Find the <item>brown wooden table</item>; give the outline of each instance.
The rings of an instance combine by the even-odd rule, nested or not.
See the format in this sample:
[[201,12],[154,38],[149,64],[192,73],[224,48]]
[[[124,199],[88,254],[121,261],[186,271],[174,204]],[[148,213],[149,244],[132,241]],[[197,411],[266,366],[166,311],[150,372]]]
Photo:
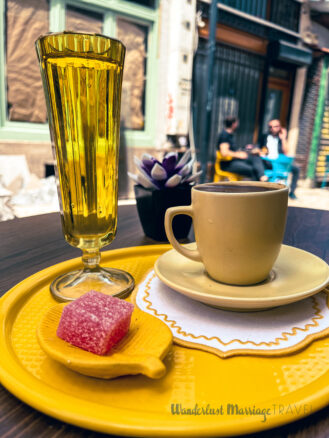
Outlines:
[[[9,221],[0,223],[0,295],[28,276],[54,264],[68,259],[81,256],[81,252],[66,243],[62,234],[59,214],[50,214]],[[99,438],[105,435],[71,426],[40,413],[21,402],[0,386],[0,438],[67,438],[80,437]],[[306,250],[319,256],[329,263],[329,211],[315,210],[289,207],[288,218],[284,243]],[[249,435],[251,437],[288,438],[323,438],[329,436],[329,405],[328,407],[304,419],[279,428],[261,433]],[[119,221],[117,237],[111,245],[110,249],[158,243],[144,236],[142,229],[139,222],[135,206],[121,206],[119,210]]]

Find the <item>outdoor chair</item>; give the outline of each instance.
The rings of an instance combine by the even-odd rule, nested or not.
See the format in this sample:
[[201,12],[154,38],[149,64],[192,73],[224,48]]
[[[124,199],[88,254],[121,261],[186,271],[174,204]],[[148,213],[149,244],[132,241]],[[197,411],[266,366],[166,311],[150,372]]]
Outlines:
[[223,161],[228,161],[232,160],[232,157],[223,157],[219,150],[218,152],[217,150],[216,157],[215,165],[214,182],[216,182],[223,181],[227,179],[230,181],[239,181],[243,179],[243,176],[239,175],[235,173],[225,171],[221,169],[221,167],[220,163]]
[[269,182],[281,182],[287,184],[288,177],[291,170],[292,165],[294,158],[287,156],[283,154],[279,154],[278,158],[274,160],[265,158],[264,159],[272,164],[272,169],[265,170],[265,175],[269,177]]

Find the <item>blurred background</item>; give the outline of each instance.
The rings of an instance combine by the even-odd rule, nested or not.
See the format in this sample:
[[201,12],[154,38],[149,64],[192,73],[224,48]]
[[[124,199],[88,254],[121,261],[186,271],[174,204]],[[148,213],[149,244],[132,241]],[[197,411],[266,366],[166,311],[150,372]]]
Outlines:
[[[133,158],[146,152],[159,157],[170,151],[181,153],[190,148],[204,174],[203,181],[211,180],[218,138],[225,116],[234,115],[239,117],[240,125],[237,135],[237,144],[257,143],[271,119],[279,119],[288,132],[289,155],[293,155],[301,171],[296,200],[290,200],[291,205],[329,209],[329,0],[118,0],[0,0],[0,220],[45,213],[58,210],[53,158],[44,97],[34,42],[41,34],[66,30],[104,34],[122,40],[127,48],[122,97],[122,113],[119,179],[119,199],[123,202],[134,202],[133,186],[126,171],[135,172]],[[214,32],[210,32],[211,20]]]

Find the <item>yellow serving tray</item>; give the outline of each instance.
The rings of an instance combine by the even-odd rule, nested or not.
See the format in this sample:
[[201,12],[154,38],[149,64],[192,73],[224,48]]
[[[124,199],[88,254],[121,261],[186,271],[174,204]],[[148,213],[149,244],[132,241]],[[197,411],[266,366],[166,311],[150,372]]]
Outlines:
[[[143,376],[126,376],[109,381],[80,375],[47,357],[38,344],[36,330],[44,312],[56,303],[49,293],[49,285],[55,276],[80,266],[80,259],[74,259],[46,269],[28,278],[9,291],[0,301],[0,379],[2,384],[17,397],[38,410],[66,422],[101,432],[122,435],[157,436],[222,436],[256,432],[297,420],[326,405],[329,399],[329,338],[319,340],[295,355],[271,358],[242,356],[225,359],[204,351],[174,346],[164,361],[167,369],[166,376],[156,381]],[[115,250],[103,253],[102,265],[125,269],[130,272],[138,284],[163,252],[170,249],[169,244]]]

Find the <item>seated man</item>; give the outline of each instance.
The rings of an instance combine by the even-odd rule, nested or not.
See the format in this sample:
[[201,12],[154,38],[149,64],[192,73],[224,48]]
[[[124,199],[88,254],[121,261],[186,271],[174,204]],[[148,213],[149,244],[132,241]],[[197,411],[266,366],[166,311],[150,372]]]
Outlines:
[[229,161],[221,161],[221,167],[223,170],[245,176],[257,181],[267,181],[268,177],[264,173],[264,163],[258,154],[251,151],[251,153],[241,150],[235,145],[234,133],[238,126],[238,119],[235,117],[227,117],[224,121],[224,129],[220,134],[218,140],[218,147],[223,157],[230,157],[233,159]]
[[[274,160],[277,159],[279,154],[287,155],[288,151],[287,144],[287,130],[281,126],[280,121],[276,119],[269,121],[268,127],[270,131],[262,137],[260,142],[260,146],[266,148],[266,157]],[[297,182],[299,177],[299,168],[293,164],[291,168],[292,178],[289,195],[290,199],[296,199],[295,190],[297,186]]]

